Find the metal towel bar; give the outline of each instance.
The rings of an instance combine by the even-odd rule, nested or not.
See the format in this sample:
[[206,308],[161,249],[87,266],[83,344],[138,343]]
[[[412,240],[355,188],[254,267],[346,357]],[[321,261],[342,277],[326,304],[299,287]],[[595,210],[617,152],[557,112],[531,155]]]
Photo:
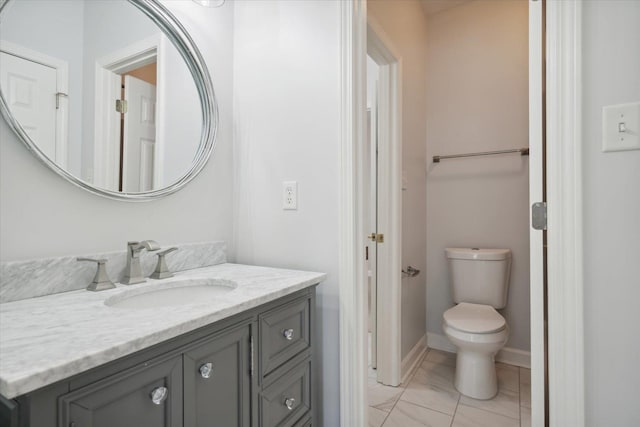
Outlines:
[[433,156],[433,162],[438,163],[444,159],[481,156],[502,154],[519,153],[523,156],[529,155],[529,148],[512,149],[502,150],[471,153],[441,156]]

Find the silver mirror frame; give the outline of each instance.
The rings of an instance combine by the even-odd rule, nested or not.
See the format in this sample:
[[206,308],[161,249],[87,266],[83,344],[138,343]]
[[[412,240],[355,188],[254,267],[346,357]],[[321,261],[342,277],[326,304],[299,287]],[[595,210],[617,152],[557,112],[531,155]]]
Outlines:
[[[201,137],[197,152],[191,167],[180,179],[168,186],[161,189],[136,193],[124,193],[103,189],[92,185],[69,173],[47,157],[31,139],[10,112],[4,95],[0,89],[0,111],[4,119],[25,145],[42,163],[73,184],[94,194],[116,200],[135,201],[148,201],[161,198],[178,191],[197,176],[205,166],[211,155],[214,147],[218,125],[218,110],[210,74],[203,58],[189,34],[179,21],[163,6],[156,0],[127,0],[152,20],[163,32],[175,46],[186,63],[194,79],[201,102],[202,112],[202,128]],[[9,3],[15,0],[0,0],[0,22],[2,12]]]

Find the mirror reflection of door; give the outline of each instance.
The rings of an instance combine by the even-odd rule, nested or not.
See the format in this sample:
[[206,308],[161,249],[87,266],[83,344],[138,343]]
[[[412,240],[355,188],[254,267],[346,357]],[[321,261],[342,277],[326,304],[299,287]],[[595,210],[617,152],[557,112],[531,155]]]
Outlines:
[[2,42],[0,46],[0,85],[5,93],[5,99],[14,116],[19,122],[26,133],[44,154],[51,160],[62,165],[66,165],[66,99],[61,103],[61,97],[67,98],[66,88],[58,86],[66,84],[66,65],[63,61],[48,57],[38,52],[32,51],[21,46]]
[[127,109],[121,113],[120,140],[120,177],[119,181],[120,191],[129,192],[151,191],[154,186],[154,168],[156,133],[156,88],[157,72],[156,62],[129,71],[122,75],[122,100],[126,101]]

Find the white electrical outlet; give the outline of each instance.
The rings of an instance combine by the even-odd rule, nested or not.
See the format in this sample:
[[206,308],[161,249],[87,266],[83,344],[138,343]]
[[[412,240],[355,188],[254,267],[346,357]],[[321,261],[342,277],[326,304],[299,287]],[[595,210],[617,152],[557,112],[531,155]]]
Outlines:
[[297,197],[298,193],[297,188],[297,181],[284,181],[283,184],[283,210],[297,210]]

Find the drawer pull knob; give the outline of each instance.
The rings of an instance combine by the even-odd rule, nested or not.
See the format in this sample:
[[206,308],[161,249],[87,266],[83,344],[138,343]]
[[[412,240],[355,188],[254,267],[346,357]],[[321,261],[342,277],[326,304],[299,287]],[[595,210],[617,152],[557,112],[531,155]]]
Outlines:
[[288,340],[290,341],[293,340],[294,336],[294,330],[292,329],[285,329],[283,332],[283,336]]
[[150,396],[153,403],[157,405],[161,405],[166,399],[168,396],[168,389],[165,387],[156,387],[150,394]]
[[200,375],[201,373],[202,378],[206,379],[210,378],[213,370],[213,365],[210,361],[206,363],[202,364],[199,369]]
[[294,407],[296,402],[295,398],[286,398],[284,402],[284,403],[288,410],[292,411]]

